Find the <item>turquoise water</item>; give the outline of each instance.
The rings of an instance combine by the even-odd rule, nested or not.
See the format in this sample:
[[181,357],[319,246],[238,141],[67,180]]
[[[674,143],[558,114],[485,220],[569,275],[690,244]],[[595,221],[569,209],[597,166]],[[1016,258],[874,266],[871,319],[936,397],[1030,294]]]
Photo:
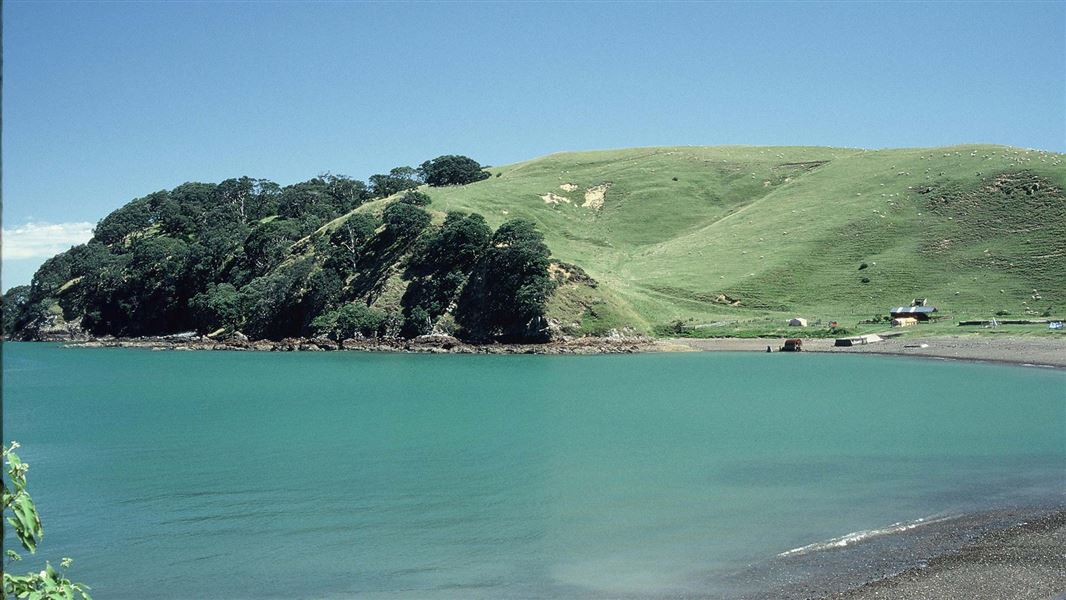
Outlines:
[[297,353],[171,352],[113,349],[65,349],[43,344],[4,344],[4,437],[19,440],[47,532],[38,559],[74,556],[73,578],[91,583],[97,598],[542,598],[699,596],[738,593],[734,573],[792,548],[901,521],[1000,506],[1061,502],[1066,489],[1066,372],[1041,369],[866,356],[758,354],[660,354],[576,357]]

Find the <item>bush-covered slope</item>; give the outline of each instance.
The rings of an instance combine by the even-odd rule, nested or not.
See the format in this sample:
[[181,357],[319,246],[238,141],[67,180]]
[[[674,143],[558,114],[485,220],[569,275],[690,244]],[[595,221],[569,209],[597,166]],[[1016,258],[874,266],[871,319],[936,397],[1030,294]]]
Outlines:
[[413,189],[421,179],[463,183],[488,177],[473,160],[452,156],[425,162],[418,171],[404,167],[371,179],[371,186],[347,178],[328,175],[282,188],[270,182],[242,178],[215,184],[191,183],[134,200],[101,220],[91,241],[50,259],[36,273],[31,286],[10,290],[5,298],[5,333],[19,339],[38,339],[82,334],[126,336],[161,335],[194,330],[215,335],[242,333],[250,337],[276,339],[295,336],[327,335],[338,339],[359,336],[414,336],[439,331],[477,340],[544,340],[551,334],[543,312],[556,283],[549,272],[549,251],[532,222],[514,218],[493,231],[479,214],[429,212],[430,197]]
[[[12,290],[5,301],[5,331],[32,337],[42,323],[79,323],[94,332],[128,335],[223,328],[265,338],[318,333],[412,335],[436,329],[480,339],[543,335],[542,311],[566,332],[603,334],[612,329],[662,331],[678,320],[696,327],[797,316],[849,324],[922,296],[955,318],[987,318],[998,311],[1019,315],[1061,314],[1066,297],[1066,171],[1061,154],[994,146],[869,151],[831,148],[679,147],[557,154],[480,173],[456,156],[372,177],[369,184],[331,175],[287,187],[245,178],[218,184],[190,184],[133,201],[101,221],[93,242],[53,258],[38,273],[30,289]],[[550,265],[536,231],[513,223],[495,234],[491,231],[518,217],[535,224],[555,260]],[[429,174],[439,183],[466,182],[406,193]],[[491,328],[471,319],[492,314]]]

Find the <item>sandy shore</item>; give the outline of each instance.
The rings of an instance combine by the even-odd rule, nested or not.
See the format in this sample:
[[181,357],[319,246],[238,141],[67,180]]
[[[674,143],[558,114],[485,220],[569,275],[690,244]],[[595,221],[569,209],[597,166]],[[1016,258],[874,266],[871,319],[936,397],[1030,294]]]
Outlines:
[[870,600],[874,599],[917,600],[953,598],[1000,600],[1042,600],[1059,597],[1066,592],[1066,512],[1060,511],[1039,519],[1006,529],[985,534],[956,552],[933,558],[923,567],[909,569],[901,573],[846,592],[822,596],[827,600]]
[[[987,361],[1066,368],[1066,336],[1062,339],[1041,337],[1001,337],[946,336],[923,338],[893,338],[872,344],[848,347],[834,347],[834,339],[804,339],[803,346],[805,351],[859,354],[880,354],[966,360]],[[658,342],[662,350],[733,351],[765,352],[768,346],[777,351],[783,343],[782,338],[757,338],[749,339],[727,338],[703,339],[676,338]]]

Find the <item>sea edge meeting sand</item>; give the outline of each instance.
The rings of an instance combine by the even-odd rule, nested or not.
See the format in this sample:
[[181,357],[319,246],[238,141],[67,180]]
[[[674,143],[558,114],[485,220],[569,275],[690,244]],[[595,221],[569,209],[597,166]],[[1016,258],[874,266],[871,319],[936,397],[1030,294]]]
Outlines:
[[[405,352],[468,354],[541,354],[566,355],[611,354],[654,352],[779,352],[784,338],[654,338],[639,336],[574,338],[541,344],[502,344],[470,345],[449,336],[425,336],[411,340],[389,340],[379,339],[334,341],[323,338],[293,338],[277,341],[218,341],[203,337],[176,339],[172,336],[153,338],[107,338],[72,341],[56,340],[68,347],[89,348],[109,347],[142,348],[157,350],[318,351]],[[1039,367],[1066,368],[1066,339],[1006,336],[989,337],[969,335],[895,338],[865,345],[835,347],[833,339],[805,339],[802,350],[809,352],[892,355],[909,357],[989,362]]]
[[857,600],[878,599],[915,600],[931,598],[959,598],[1011,600],[1061,598],[1066,591],[1066,520],[1066,509],[1060,508],[1051,512],[1021,511],[1013,514],[1014,522],[1006,527],[982,532],[971,541],[957,549],[932,556],[918,565],[888,576],[876,579],[851,589],[822,596],[823,600]]

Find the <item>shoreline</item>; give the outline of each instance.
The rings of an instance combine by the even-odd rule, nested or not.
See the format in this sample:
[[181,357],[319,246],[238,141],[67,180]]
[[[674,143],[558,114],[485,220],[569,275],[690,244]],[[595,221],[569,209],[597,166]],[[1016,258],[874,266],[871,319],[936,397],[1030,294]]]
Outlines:
[[199,336],[181,338],[177,336],[131,338],[109,338],[78,340],[48,340],[63,344],[63,348],[140,348],[153,350],[192,351],[310,352],[372,352],[395,353],[472,354],[537,354],[572,355],[637,353],[657,351],[656,340],[642,336],[607,338],[586,337],[532,344],[495,343],[491,344],[470,344],[447,335],[426,335],[411,339],[349,339],[338,341],[325,338],[288,338],[280,340],[254,340],[240,339],[214,340]]
[[[835,347],[833,339],[804,339],[803,351],[838,354],[867,354],[910,357],[915,358],[994,363],[1047,368],[1066,369],[1066,340],[1043,337],[1005,337],[987,338],[951,335],[916,338],[889,338],[871,344],[846,347]],[[716,352],[726,351],[745,352],[766,352],[767,345],[777,352],[783,342],[783,338],[672,338],[664,342],[679,346],[681,350]]]
[[[1066,590],[1066,506],[1057,501],[1052,504],[988,509],[916,520],[866,532],[859,532],[788,551],[772,559],[732,574],[725,582],[736,586],[737,592],[722,596],[742,600],[928,600],[936,598],[960,598],[998,600],[1048,599]],[[854,538],[851,542],[840,543],[844,538]]]
[[[450,336],[429,335],[409,340],[393,339],[353,339],[338,341],[322,338],[289,338],[277,341],[237,339],[215,340],[199,336],[172,336],[136,338],[64,339],[41,340],[61,343],[68,348],[142,348],[154,350],[196,351],[335,351],[413,353],[576,355],[664,352],[765,352],[768,346],[776,353],[784,342],[784,338],[653,338],[641,336],[591,337],[566,339],[537,344],[469,344]],[[931,359],[994,363],[1045,368],[1066,369],[1066,340],[1047,337],[987,337],[947,335],[916,338],[889,338],[871,344],[836,348],[831,338],[804,339],[804,352],[884,355]]]
[[1046,515],[1020,513],[1012,525],[983,532],[956,550],[938,554],[896,574],[874,580],[854,588],[821,596],[819,600],[868,600],[881,599],[916,600],[930,598],[983,598],[1003,600],[1042,599],[1054,597],[1066,591],[1066,510],[1059,509]]

